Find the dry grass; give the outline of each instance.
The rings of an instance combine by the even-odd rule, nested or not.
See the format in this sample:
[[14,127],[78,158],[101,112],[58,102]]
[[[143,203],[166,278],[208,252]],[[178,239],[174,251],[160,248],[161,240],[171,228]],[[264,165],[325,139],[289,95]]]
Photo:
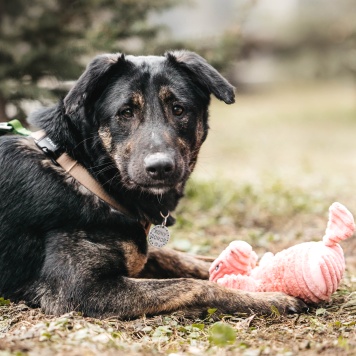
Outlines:
[[[171,246],[191,252],[217,254],[233,239],[243,239],[251,243],[259,254],[269,250],[275,252],[298,242],[321,238],[325,229],[328,206],[335,200],[342,202],[356,215],[356,143],[356,100],[355,91],[351,84],[339,83],[290,87],[240,97],[235,106],[229,107],[214,101],[211,112],[211,133],[201,155],[200,163],[187,190],[187,196],[177,212],[177,226],[173,228]],[[23,304],[8,304],[0,299],[0,348],[0,355],[158,355],[316,355],[354,355],[356,348],[356,246],[354,238],[343,243],[347,264],[347,272],[339,289],[330,302],[311,307],[307,314],[284,317],[275,314],[271,317],[245,316],[220,316],[222,326],[212,319],[200,320],[189,320],[178,314],[127,321],[87,319],[74,313],[58,317],[45,316],[38,310],[31,309]]]

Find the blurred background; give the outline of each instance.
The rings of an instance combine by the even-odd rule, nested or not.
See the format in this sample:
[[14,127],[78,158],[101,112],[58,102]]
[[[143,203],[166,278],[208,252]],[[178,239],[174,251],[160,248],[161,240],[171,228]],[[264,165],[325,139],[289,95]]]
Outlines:
[[6,119],[16,116],[24,117],[28,101],[37,100],[44,102],[57,99],[71,82],[78,77],[91,57],[101,52],[124,52],[134,54],[161,54],[171,48],[185,48],[197,51],[226,76],[238,89],[238,93],[260,90],[270,85],[305,80],[347,79],[351,82],[355,80],[356,70],[355,38],[356,24],[355,0],[241,0],[79,0],[0,0],[0,117]]
[[[48,105],[63,97],[94,55],[105,52],[123,52],[133,54],[163,54],[166,50],[184,48],[196,51],[226,76],[237,89],[237,102],[230,107],[213,99],[211,110],[211,131],[200,155],[200,161],[187,192],[190,202],[178,215],[176,242],[181,249],[194,250],[198,230],[199,239],[198,249],[202,250],[205,236],[225,244],[236,236],[237,232],[246,239],[262,245],[264,240],[270,249],[273,242],[290,245],[290,240],[299,237],[307,240],[323,232],[328,206],[335,200],[340,200],[356,213],[356,14],[356,0],[50,0],[0,0],[0,122],[16,117],[24,121],[30,111],[41,105]],[[284,240],[278,236],[283,233],[291,238]]]

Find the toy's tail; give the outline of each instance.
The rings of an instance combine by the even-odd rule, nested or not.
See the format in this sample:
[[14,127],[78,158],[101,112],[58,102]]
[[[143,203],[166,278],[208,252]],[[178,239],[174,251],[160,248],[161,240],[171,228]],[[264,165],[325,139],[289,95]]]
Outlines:
[[334,202],[329,209],[329,219],[323,240],[323,241],[326,246],[333,246],[339,242],[348,238],[353,235],[355,228],[355,224],[353,216],[349,210],[344,206],[338,202]]

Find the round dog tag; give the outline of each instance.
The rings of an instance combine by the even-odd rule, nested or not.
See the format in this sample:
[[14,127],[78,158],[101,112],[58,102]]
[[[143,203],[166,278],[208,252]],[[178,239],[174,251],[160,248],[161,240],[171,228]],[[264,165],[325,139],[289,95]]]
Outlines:
[[148,238],[148,242],[151,246],[160,248],[164,246],[168,243],[170,236],[169,230],[168,230],[166,226],[162,225],[157,225],[153,227],[149,233]]

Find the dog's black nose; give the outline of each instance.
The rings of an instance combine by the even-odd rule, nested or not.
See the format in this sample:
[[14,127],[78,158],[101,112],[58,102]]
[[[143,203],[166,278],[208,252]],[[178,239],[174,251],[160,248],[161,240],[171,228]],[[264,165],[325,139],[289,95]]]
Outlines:
[[165,153],[158,152],[153,154],[148,155],[144,160],[144,164],[146,172],[151,178],[156,179],[164,179],[169,177],[173,173],[175,166],[174,161],[171,156]]

